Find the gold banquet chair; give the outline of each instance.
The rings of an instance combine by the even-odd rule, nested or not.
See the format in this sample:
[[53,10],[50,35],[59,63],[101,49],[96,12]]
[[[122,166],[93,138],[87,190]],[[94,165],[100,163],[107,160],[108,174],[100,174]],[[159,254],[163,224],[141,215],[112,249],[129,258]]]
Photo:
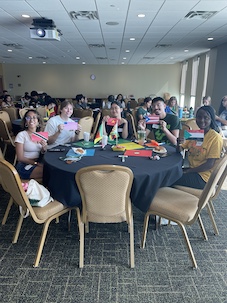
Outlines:
[[[16,137],[12,136],[8,128],[6,121],[2,120],[0,116],[0,137],[4,144],[3,155],[5,157],[7,149],[7,146],[13,146],[15,150],[15,141],[14,143],[15,138]],[[15,151],[15,155],[13,165],[17,164],[16,163],[17,157]]]
[[93,124],[91,136],[91,139],[94,139],[97,131],[101,116],[101,112],[100,111],[97,115]]
[[[219,231],[218,230],[217,225],[214,218],[213,213],[215,213],[215,208],[214,210],[213,202],[218,196],[221,190],[223,184],[227,176],[227,166],[226,166],[216,186],[215,187],[213,192],[207,204],[206,205],[209,216],[214,230],[215,235],[219,235]],[[175,188],[193,195],[199,198],[202,195],[203,191],[202,189],[197,189],[179,185],[174,185]],[[222,161],[227,161],[227,159],[225,160],[221,158],[222,159],[217,160],[217,164],[218,163]]]
[[90,133],[91,134],[92,127],[94,122],[94,118],[90,116],[86,116],[88,117],[84,117],[79,120],[79,124],[81,125],[82,129],[80,133],[79,134],[78,138],[79,140],[83,139],[83,133],[86,132]]
[[98,165],[83,168],[78,171],[75,176],[76,181],[82,200],[82,209],[81,220],[82,224],[80,238],[80,268],[84,267],[84,223],[86,232],[89,230],[88,225],[89,222],[102,223],[114,223],[127,222],[128,226],[128,231],[130,234],[130,264],[132,269],[134,266],[134,237],[133,218],[132,207],[130,197],[130,193],[133,180],[133,173],[129,168],[121,166],[111,165]]
[[194,255],[186,230],[185,225],[191,225],[198,220],[201,229],[203,234],[204,239],[207,240],[207,236],[200,216],[200,212],[209,201],[213,193],[215,188],[219,181],[226,167],[227,156],[225,156],[218,164],[215,168],[210,177],[206,185],[201,194],[200,198],[188,193],[175,188],[167,187],[160,188],[154,198],[146,214],[145,213],[142,241],[141,245],[143,249],[145,245],[149,217],[151,214],[160,216],[168,220],[176,222],[180,227],[184,237],[187,247],[193,266],[193,267],[197,268],[197,263],[195,259]]
[[[22,187],[20,178],[15,168],[8,162],[6,160],[0,159],[0,175],[4,175],[2,182],[3,189],[10,194],[13,200],[17,205],[22,207],[23,213],[25,213],[29,210],[30,215],[34,221],[38,224],[43,224],[43,228],[39,243],[38,249],[36,254],[35,261],[33,266],[37,267],[39,264],[48,229],[50,223],[53,219],[57,218],[66,213],[70,211],[73,208],[67,208],[61,203],[56,200],[48,204],[44,207],[32,207],[26,194]],[[22,214],[20,214],[15,232],[12,243],[17,243],[24,217]],[[77,214],[79,219],[79,210],[80,209],[76,208]]]

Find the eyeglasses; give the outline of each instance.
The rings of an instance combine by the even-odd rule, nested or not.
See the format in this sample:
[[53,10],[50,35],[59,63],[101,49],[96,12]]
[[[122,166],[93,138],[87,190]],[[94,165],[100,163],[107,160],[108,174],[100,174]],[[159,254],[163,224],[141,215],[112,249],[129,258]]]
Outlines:
[[38,118],[34,116],[32,117],[28,116],[24,118],[27,120],[25,121],[35,120]]

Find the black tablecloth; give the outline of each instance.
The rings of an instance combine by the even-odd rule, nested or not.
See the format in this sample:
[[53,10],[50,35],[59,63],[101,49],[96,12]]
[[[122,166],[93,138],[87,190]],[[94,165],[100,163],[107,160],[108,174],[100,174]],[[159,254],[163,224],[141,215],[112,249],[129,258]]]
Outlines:
[[44,185],[48,186],[51,193],[52,197],[56,199],[65,205],[72,206],[81,205],[81,200],[78,189],[75,182],[75,173],[81,168],[87,166],[105,164],[110,164],[126,166],[132,170],[134,174],[134,179],[131,192],[131,198],[132,202],[136,207],[145,212],[147,211],[153,198],[160,187],[169,186],[175,182],[182,174],[182,159],[181,155],[175,152],[175,148],[167,146],[168,153],[167,157],[156,160],[150,160],[149,158],[139,157],[128,157],[125,162],[122,162],[118,155],[122,153],[112,151],[109,145],[103,152],[100,148],[96,147],[94,156],[84,156],[80,161],[68,164],[58,158],[60,157],[64,157],[67,151],[61,152],[47,152],[44,157]]

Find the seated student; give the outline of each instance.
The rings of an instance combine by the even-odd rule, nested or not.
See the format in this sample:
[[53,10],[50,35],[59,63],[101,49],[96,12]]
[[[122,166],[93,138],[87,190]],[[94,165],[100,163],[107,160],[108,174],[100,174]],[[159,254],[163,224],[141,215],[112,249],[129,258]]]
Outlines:
[[114,100],[114,95],[109,95],[106,104],[104,101],[102,107],[103,108],[110,109],[111,107],[112,102],[116,100]]
[[14,104],[10,95],[5,95],[2,101],[2,105],[1,103],[2,108],[5,108],[14,107]]
[[[159,97],[157,97],[152,100],[152,109],[154,114],[158,116],[159,116],[159,124],[152,124],[152,131],[157,142],[164,142],[167,144],[177,145],[177,139],[179,136],[179,131],[181,128],[181,124],[179,118],[175,115],[166,113],[165,111],[166,105],[163,98]],[[150,134],[150,130],[146,128],[146,121],[144,120],[140,120],[138,124],[138,128],[146,130],[148,136],[149,132]]]
[[223,139],[219,133],[219,129],[215,121],[215,114],[214,109],[210,106],[202,106],[197,110],[196,117],[196,122],[200,129],[204,131],[204,138],[202,142],[194,140],[187,140],[182,144],[178,144],[177,149],[179,151],[183,149],[188,149],[188,158],[190,167],[184,170],[183,176],[172,185],[180,185],[199,189],[203,189],[208,181],[215,163],[216,159],[219,159],[220,157],[223,145]]
[[50,118],[56,115],[57,113],[57,105],[55,100],[48,95],[46,96],[45,97],[45,104],[47,117]]
[[138,121],[143,119],[148,115],[149,115],[151,111],[152,99],[150,97],[146,97],[143,102],[141,106],[137,109],[137,119]]
[[119,101],[121,104],[123,109],[127,108],[126,107],[124,99],[122,94],[118,94],[116,98],[116,101]]
[[172,96],[168,101],[167,106],[169,106],[171,112],[170,113],[177,115],[178,115],[178,107],[177,100],[175,96]]
[[222,131],[226,138],[227,136],[227,96],[224,96],[221,101],[221,103],[219,109],[219,113],[218,111],[219,116],[216,116],[216,120],[219,127],[220,126],[222,129]]
[[32,133],[40,130],[42,124],[42,120],[36,110],[30,109],[25,114],[23,118],[22,123],[24,130],[18,133],[15,139],[16,152],[18,161],[16,168],[21,178],[23,179],[42,178],[43,172],[43,164],[39,162],[40,154],[46,153],[47,146],[47,142],[44,140],[37,142],[32,141]]
[[36,106],[39,105],[40,101],[39,99],[39,95],[37,91],[31,91],[31,95],[30,93],[31,98],[29,102],[29,106],[34,108],[38,107]]
[[87,107],[87,98],[81,94],[77,94],[79,95],[76,95],[76,99],[77,103],[76,102],[75,108],[82,109],[86,109]]
[[59,145],[64,145],[64,144],[73,142],[77,140],[78,140],[78,136],[80,131],[81,131],[81,127],[78,123],[78,128],[75,132],[75,130],[70,130],[64,129],[65,122],[74,122],[70,117],[72,116],[73,112],[73,103],[70,101],[66,100],[61,103],[60,110],[60,115],[55,116],[48,120],[47,125],[46,123],[45,131],[48,132],[48,149]]
[[111,132],[114,126],[110,125],[107,125],[108,120],[111,118],[117,118],[118,120],[118,133],[120,137],[121,138],[125,139],[129,137],[129,132],[128,121],[121,116],[122,111],[122,107],[121,103],[117,101],[113,101],[111,105],[110,112],[110,116],[104,116],[102,121],[103,121],[104,124],[103,131],[104,136],[105,134],[110,135]]

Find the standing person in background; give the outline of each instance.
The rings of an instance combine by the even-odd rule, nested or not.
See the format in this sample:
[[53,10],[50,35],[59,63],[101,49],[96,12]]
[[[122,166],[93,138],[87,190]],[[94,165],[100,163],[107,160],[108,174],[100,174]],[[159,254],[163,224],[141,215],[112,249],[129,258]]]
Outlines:
[[209,96],[204,96],[202,102],[203,105],[206,106],[210,106],[211,104],[211,97]]
[[126,105],[125,104],[124,99],[122,94],[118,94],[116,100],[117,101],[121,103],[123,109],[125,109]]
[[227,95],[222,98],[218,113],[219,115],[220,116],[216,116],[216,120],[218,124],[222,129],[222,131],[225,137],[227,137]]

